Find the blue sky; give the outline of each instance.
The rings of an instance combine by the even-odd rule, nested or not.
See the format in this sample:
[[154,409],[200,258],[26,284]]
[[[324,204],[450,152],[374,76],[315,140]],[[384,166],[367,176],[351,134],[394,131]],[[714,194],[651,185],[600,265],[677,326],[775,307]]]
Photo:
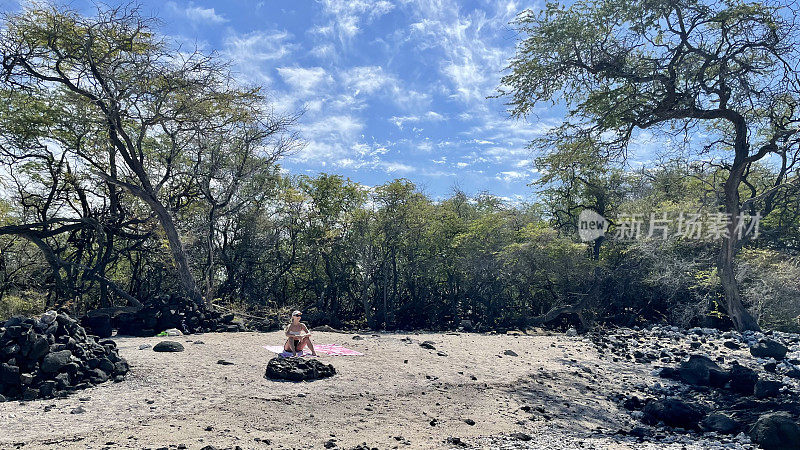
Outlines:
[[[483,0],[472,2],[444,0],[368,0],[157,1],[142,1],[143,12],[161,18],[162,32],[183,45],[216,52],[234,61],[234,70],[243,81],[263,85],[279,111],[306,110],[297,129],[307,143],[304,149],[280,162],[290,173],[337,173],[371,186],[396,178],[409,178],[434,197],[448,196],[455,185],[469,193],[487,191],[516,202],[531,197],[534,191],[526,185],[536,177],[527,143],[561,120],[562,110],[542,111],[526,122],[508,119],[502,99],[486,99],[495,91],[507,60],[513,53],[517,35],[508,24],[520,10],[537,6],[534,2],[523,3],[512,0]],[[71,5],[91,13],[92,3],[74,0]]]

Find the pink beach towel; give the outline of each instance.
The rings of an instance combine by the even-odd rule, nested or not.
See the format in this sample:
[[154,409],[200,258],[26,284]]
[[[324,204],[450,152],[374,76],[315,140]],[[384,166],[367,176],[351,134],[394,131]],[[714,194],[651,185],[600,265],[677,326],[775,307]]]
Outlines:
[[[315,344],[314,347],[318,354],[320,353],[332,356],[363,356],[363,353],[350,349],[349,349],[337,344]],[[262,347],[274,353],[276,353],[282,356],[291,356],[291,352],[285,352],[283,346],[264,346]],[[303,349],[302,356],[307,356],[311,355],[311,351],[307,349]]]

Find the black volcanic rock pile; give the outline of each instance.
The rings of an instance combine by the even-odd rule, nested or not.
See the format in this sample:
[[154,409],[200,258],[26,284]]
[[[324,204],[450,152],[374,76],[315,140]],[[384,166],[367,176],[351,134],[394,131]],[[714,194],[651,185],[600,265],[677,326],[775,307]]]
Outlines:
[[274,318],[268,318],[258,319],[251,317],[243,319],[245,329],[250,331],[265,332],[269,332],[276,331],[282,329],[282,324],[278,322],[278,320]]
[[65,314],[52,311],[37,319],[17,316],[10,319],[0,328],[0,401],[15,399],[32,400],[39,398],[52,398],[109,381],[122,381],[129,370],[127,361],[119,356],[115,343],[110,340],[100,340],[90,335],[73,319]]
[[[657,382],[632,386],[618,398],[625,409],[648,425],[669,427],[677,430],[733,436],[732,448],[743,442],[750,442],[766,449],[800,449],[800,342],[800,335],[780,332],[724,332],[709,328],[695,328],[687,330],[666,326],[655,326],[645,329],[616,329],[588,334],[600,356],[618,362],[627,361],[650,366],[652,374],[661,378]],[[646,429],[636,429],[637,433],[655,433]]]
[[323,363],[316,359],[307,359],[300,357],[282,358],[284,357],[275,357],[269,361],[266,369],[265,378],[272,379],[279,379],[295,381],[313,380],[328,377],[335,375],[336,371],[332,365]]
[[201,305],[185,297],[173,294],[157,296],[147,301],[141,309],[124,308],[116,310],[101,310],[90,312],[81,319],[82,324],[94,334],[103,337],[111,336],[112,329],[118,329],[118,334],[137,336],[151,336],[168,329],[175,328],[186,334],[205,332],[235,332],[242,331],[246,328],[240,323],[235,321],[233,313],[225,314]]

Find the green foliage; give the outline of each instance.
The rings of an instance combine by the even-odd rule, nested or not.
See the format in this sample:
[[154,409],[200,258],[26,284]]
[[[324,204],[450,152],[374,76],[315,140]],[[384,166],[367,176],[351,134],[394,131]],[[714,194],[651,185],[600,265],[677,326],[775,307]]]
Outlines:
[[750,301],[761,323],[770,328],[791,332],[800,332],[800,260],[796,257],[792,257],[780,252],[768,249],[749,248],[742,251],[739,259],[738,270],[743,292]]
[[41,293],[34,291],[23,292],[18,295],[6,295],[0,299],[0,323],[15,315],[32,316],[44,312],[46,303],[45,298]]
[[[292,146],[291,119],[272,116],[260,90],[234,84],[223,63],[196,52],[177,65],[172,49],[134,9],[102,9],[94,19],[53,7],[31,7],[5,21],[0,30],[2,50],[37,65],[37,70],[62,82],[45,82],[15,65],[0,83],[0,145],[4,152],[0,174],[5,189],[0,204],[0,318],[15,313],[32,314],[67,301],[81,309],[123,302],[108,284],[140,299],[186,287],[175,254],[185,252],[189,274],[202,282],[203,294],[225,305],[281,316],[300,308],[312,324],[398,329],[451,329],[468,319],[480,330],[526,327],[559,306],[581,304],[585,316],[598,322],[630,325],[661,321],[683,325],[725,324],[715,243],[677,238],[578,243],[576,218],[582,209],[590,208],[613,220],[618,213],[719,213],[724,185],[734,171],[725,161],[733,126],[714,115],[702,130],[711,143],[699,153],[635,170],[625,164],[635,127],[687,133],[709,111],[734,111],[749,123],[751,149],[770,140],[797,111],[795,94],[762,97],[763,81],[793,49],[752,45],[748,39],[790,35],[772,7],[740,2],[580,0],[567,7],[549,2],[540,13],[522,12],[515,23],[524,36],[505,79],[513,115],[527,116],[538,102],[565,99],[570,117],[546,138],[532,143],[541,177],[533,184],[541,196],[535,204],[510,205],[491,195],[457,192],[445,199],[431,199],[405,178],[369,188],[335,174],[284,176],[275,161]],[[800,272],[790,255],[800,250],[800,211],[788,135],[765,150],[786,159],[782,170],[753,160],[742,167],[743,180],[735,189],[746,212],[766,211],[761,238],[744,242],[735,268],[746,302],[766,325],[796,330]],[[670,25],[683,16],[699,22],[682,45]],[[171,239],[163,223],[172,221],[176,230]],[[725,96],[728,87],[749,95]],[[98,80],[114,81],[111,93]],[[131,136],[127,144],[109,138]]]

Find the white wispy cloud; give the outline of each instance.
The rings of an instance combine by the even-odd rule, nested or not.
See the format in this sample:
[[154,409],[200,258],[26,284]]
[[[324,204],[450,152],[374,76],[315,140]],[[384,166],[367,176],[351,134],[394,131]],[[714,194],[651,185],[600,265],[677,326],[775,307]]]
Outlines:
[[394,9],[394,4],[386,0],[322,0],[323,10],[332,20],[325,26],[316,27],[315,32],[326,35],[335,35],[342,41],[348,40],[360,32],[362,26],[367,25],[377,18],[386,14]]
[[506,182],[506,183],[515,181],[529,177],[526,173],[518,171],[503,171],[497,174],[496,179]]
[[343,71],[341,75],[345,87],[357,94],[362,93],[371,94],[381,89],[398,84],[397,80],[394,76],[387,74],[381,66],[357,66]]
[[325,139],[338,138],[351,139],[357,136],[360,131],[365,127],[364,122],[357,118],[349,115],[337,115],[339,116],[324,117],[314,122],[303,127],[303,133],[313,139]]
[[417,15],[418,20],[409,27],[410,39],[421,50],[435,48],[440,50],[444,55],[439,64],[439,71],[450,81],[452,97],[468,104],[485,106],[486,96],[494,92],[499,82],[501,68],[505,66],[507,58],[513,53],[513,46],[500,43],[496,44],[498,32],[502,30],[518,11],[516,3],[512,1],[493,2],[490,9],[495,15],[488,16],[484,11],[476,9],[465,13],[461,13],[460,2],[453,0],[408,0],[409,10]]
[[390,162],[388,161],[381,161],[376,165],[390,174],[401,173],[405,174],[413,172],[415,170],[414,167],[404,163],[395,161]]
[[184,16],[194,23],[208,23],[219,24],[229,22],[226,18],[216,12],[214,8],[204,8],[190,3],[184,7],[179,6],[175,1],[168,1],[165,5],[175,13]]
[[423,121],[433,122],[437,122],[446,120],[445,116],[433,111],[429,111],[423,114],[419,115],[393,116],[388,120],[400,129],[402,130],[407,123],[417,123]]
[[186,14],[189,19],[193,21],[200,22],[223,23],[228,21],[224,17],[216,13],[215,8],[205,8],[194,6],[186,9]]
[[335,51],[334,46],[330,44],[321,44],[323,45],[318,45],[312,48],[309,53],[312,55],[322,59],[327,59],[333,56]]
[[275,63],[291,55],[298,45],[290,41],[292,37],[287,31],[269,31],[263,30],[243,34],[231,33],[223,41],[223,51],[234,63],[235,69],[252,82],[259,84],[270,84],[272,80],[270,74]]
[[330,82],[331,78],[323,67],[278,67],[277,71],[284,81],[297,92],[304,94],[311,94],[321,84]]

